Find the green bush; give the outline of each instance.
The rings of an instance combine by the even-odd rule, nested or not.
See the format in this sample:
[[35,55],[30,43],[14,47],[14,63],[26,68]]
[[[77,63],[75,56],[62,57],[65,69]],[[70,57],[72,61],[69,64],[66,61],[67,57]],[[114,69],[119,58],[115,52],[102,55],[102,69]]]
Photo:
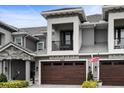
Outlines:
[[88,74],[88,78],[87,79],[88,81],[92,80],[93,81],[94,80],[93,77],[92,71],[89,71]]
[[0,88],[23,88],[28,86],[30,84],[26,81],[22,80],[13,80],[15,81],[4,82],[0,82]]
[[82,85],[80,86],[83,88],[96,88],[97,86],[97,81],[84,81]]
[[0,82],[7,82],[7,79],[6,74],[5,76],[2,72],[0,75]]

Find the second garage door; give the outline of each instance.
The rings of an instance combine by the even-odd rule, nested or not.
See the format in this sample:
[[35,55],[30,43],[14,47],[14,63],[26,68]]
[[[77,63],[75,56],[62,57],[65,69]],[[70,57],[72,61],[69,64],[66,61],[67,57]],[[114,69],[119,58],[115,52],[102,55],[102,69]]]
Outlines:
[[124,61],[101,61],[100,64],[100,78],[103,82],[103,85],[124,85]]
[[85,64],[87,63],[83,62],[60,62],[62,63],[58,62],[45,62],[41,64],[41,83],[44,84],[80,84],[86,79],[85,75],[86,77],[86,66]]

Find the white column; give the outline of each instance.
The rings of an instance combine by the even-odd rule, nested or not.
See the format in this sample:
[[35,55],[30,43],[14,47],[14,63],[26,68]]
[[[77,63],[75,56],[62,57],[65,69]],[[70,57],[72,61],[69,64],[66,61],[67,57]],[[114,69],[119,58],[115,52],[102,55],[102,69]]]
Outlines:
[[99,62],[101,61],[98,61],[97,64],[97,76],[98,74],[97,79],[99,81],[100,70],[99,72],[100,67]]
[[48,19],[48,23],[47,36],[47,53],[50,54],[52,50],[52,24],[51,21],[50,23]]
[[79,24],[80,24],[78,19],[74,22],[73,23],[73,49],[76,54],[78,54],[79,48]]
[[3,61],[3,73],[4,75],[6,71],[5,70],[5,65],[6,67],[5,61]]
[[[92,75],[94,71],[93,61],[92,63],[91,61],[91,64],[92,68],[91,66],[92,71]],[[91,58],[93,58],[93,55],[91,55]]]
[[26,81],[30,81],[30,61],[27,60],[26,63],[25,68],[26,66],[26,74],[25,72],[26,76],[25,74],[26,78]]
[[2,72],[2,61],[0,59],[0,75]]
[[39,70],[39,80],[38,78],[39,82],[39,85],[41,85],[41,62],[39,60],[39,68],[38,66]]
[[88,69],[89,67],[88,60],[86,60],[86,80],[87,82],[88,72],[89,70]]
[[9,71],[9,80],[11,80],[11,59],[9,62],[9,67],[8,65]]

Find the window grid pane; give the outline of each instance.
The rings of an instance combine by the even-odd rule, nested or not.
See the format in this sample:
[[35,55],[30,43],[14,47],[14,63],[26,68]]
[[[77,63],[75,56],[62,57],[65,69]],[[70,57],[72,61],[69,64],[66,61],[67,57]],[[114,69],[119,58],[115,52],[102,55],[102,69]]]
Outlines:
[[38,46],[37,47],[38,49],[36,50],[43,50],[43,46],[44,48],[43,43],[44,42],[38,42]]

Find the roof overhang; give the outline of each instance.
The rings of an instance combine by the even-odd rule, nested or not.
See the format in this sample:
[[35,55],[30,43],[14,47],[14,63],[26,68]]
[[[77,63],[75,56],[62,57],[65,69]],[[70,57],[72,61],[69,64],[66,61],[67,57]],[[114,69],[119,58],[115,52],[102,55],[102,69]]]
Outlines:
[[44,11],[41,13],[43,17],[47,18],[45,19],[49,18],[53,18],[67,16],[65,17],[70,16],[76,16],[74,15],[78,16],[81,22],[85,22],[86,21],[86,17],[84,12],[82,8],[80,7],[76,8],[67,8],[52,10],[48,11]]
[[26,32],[22,32],[20,31],[18,32],[13,32],[12,35],[14,36],[23,35],[29,38],[37,41],[38,39],[39,41],[39,39],[31,35]]
[[17,28],[7,24],[1,21],[0,22],[0,27],[2,27],[2,28],[7,30],[11,32],[17,32],[19,30]]
[[95,24],[94,26],[94,23],[86,22],[84,24],[83,22],[80,26],[81,29],[94,28]]
[[96,28],[97,29],[107,29],[108,25],[109,24],[105,21],[101,21],[99,22],[95,22],[93,23],[87,22],[80,24],[80,28],[83,29],[88,29],[88,28],[92,29]]
[[108,14],[110,13],[123,12],[124,12],[124,5],[105,5],[107,6],[103,6],[102,10],[103,12],[103,18],[104,20],[108,21]]

